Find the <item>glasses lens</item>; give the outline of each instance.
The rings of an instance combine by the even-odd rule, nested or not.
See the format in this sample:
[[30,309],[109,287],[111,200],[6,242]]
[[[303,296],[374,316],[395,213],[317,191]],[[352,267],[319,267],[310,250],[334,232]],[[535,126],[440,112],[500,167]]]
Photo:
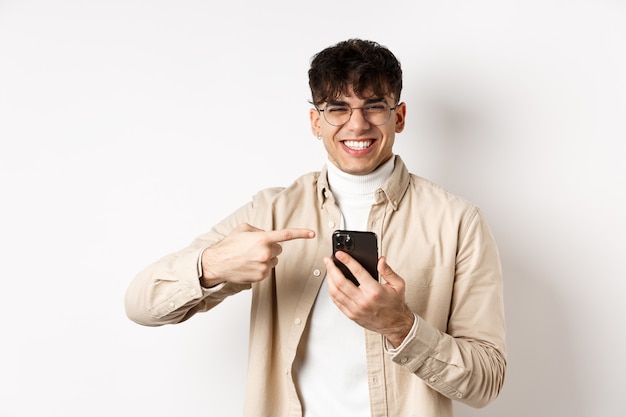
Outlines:
[[324,110],[324,115],[328,123],[335,126],[339,126],[347,123],[351,116],[351,109],[349,106],[339,105],[327,105]]
[[363,116],[368,123],[376,126],[385,124],[389,120],[391,112],[391,108],[384,102],[369,104],[361,108],[352,108],[346,105],[327,105],[323,110],[324,116],[328,123],[335,126],[340,126],[346,123],[350,120],[353,110],[362,110]]
[[363,108],[363,113],[365,118],[370,124],[375,125],[380,125],[384,124],[389,120],[390,116],[390,108],[386,103],[382,102],[368,105]]

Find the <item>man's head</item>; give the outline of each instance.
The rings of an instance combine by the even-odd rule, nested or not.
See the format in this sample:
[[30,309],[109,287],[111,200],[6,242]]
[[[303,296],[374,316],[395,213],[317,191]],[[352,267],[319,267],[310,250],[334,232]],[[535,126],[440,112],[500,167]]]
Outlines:
[[403,131],[406,105],[399,102],[402,86],[402,71],[399,62],[389,50],[375,42],[357,39],[350,39],[325,49],[313,57],[309,71],[309,80],[314,108],[310,112],[311,126],[314,135],[323,140],[330,161],[345,172],[360,175],[370,173],[391,158],[395,134]]

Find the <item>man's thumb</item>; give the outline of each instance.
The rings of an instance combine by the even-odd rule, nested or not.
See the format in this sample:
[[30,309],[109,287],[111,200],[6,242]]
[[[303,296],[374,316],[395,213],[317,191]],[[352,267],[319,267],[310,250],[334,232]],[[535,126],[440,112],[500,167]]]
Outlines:
[[397,284],[401,284],[404,282],[387,263],[385,256],[380,256],[377,267],[379,274],[384,280],[388,284],[395,287]]

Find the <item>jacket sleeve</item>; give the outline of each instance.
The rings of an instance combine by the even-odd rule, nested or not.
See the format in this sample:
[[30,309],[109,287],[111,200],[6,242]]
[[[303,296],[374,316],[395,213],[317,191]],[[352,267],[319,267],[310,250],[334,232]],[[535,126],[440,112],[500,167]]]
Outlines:
[[491,232],[477,208],[465,224],[460,228],[450,312],[447,329],[444,333],[418,316],[416,329],[392,356],[393,361],[421,378],[425,383],[448,398],[455,399],[474,407],[484,407],[497,397],[503,385],[506,367],[505,330],[502,273],[497,248]]
[[245,289],[249,289],[251,285],[224,283],[208,290],[201,286],[199,279],[201,275],[200,258],[203,250],[219,241],[239,224],[244,222],[253,223],[256,207],[252,201],[238,210],[218,224],[209,232],[198,237],[187,247],[178,252],[165,256],[139,273],[130,284],[125,295],[125,307],[127,316],[133,321],[141,325],[154,326],[183,322],[198,312],[208,311],[229,296]]

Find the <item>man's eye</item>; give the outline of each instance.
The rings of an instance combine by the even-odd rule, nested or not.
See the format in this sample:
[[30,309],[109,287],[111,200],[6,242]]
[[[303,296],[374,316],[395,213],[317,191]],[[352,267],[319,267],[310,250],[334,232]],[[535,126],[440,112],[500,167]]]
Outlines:
[[328,111],[330,113],[336,114],[349,113],[350,111],[351,110],[347,107],[343,106],[330,106],[325,110]]
[[384,111],[386,108],[385,104],[372,104],[365,107],[365,111],[375,113]]

